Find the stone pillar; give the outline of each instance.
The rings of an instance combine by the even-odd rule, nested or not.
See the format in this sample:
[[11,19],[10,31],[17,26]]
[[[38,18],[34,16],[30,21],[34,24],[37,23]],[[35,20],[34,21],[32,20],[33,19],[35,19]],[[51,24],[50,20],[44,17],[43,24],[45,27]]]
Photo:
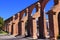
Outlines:
[[39,16],[39,38],[46,38],[46,34],[47,35],[46,33],[47,31],[46,27],[47,29],[46,24],[46,20],[44,18],[43,13],[40,18]]
[[[16,37],[18,34],[18,22],[15,24],[16,28]],[[18,20],[17,19],[17,21],[18,21]]]
[[13,33],[16,37],[18,34],[18,21],[17,23],[13,23]]
[[6,25],[6,33],[7,31],[7,23]]
[[44,16],[44,34],[45,38],[49,38],[46,36],[48,35],[47,28],[46,22],[46,18]]
[[13,25],[12,23],[13,27],[13,35],[16,36],[17,34],[17,24],[15,22],[15,16],[13,16]]
[[44,11],[44,21],[43,19],[44,23],[44,34],[45,38],[48,38],[48,31],[47,27],[48,23],[47,25],[46,13]]
[[21,30],[20,25],[20,13],[16,14],[18,15],[17,22],[17,35],[20,35],[20,30],[21,32],[20,28]]
[[44,22],[46,22],[44,16],[44,11],[43,11],[41,6],[39,2],[38,5],[38,12],[40,13],[40,17],[38,18],[39,30],[39,38],[45,38],[46,27],[46,23]]
[[13,23],[9,24],[9,35],[11,35],[11,30],[12,24]]
[[32,20],[33,27],[32,25],[32,35],[33,39],[37,39],[37,26],[36,19],[34,17]]
[[31,24],[30,26],[31,22],[30,19],[31,21],[30,16],[29,9],[27,7],[26,11],[27,15],[26,13],[27,19],[27,26],[26,24],[27,36],[29,36],[30,38],[31,34]]
[[19,20],[18,25],[18,35],[21,35],[21,22]]
[[19,12],[16,16],[17,18],[16,20],[14,15],[13,18],[13,28],[14,32],[13,30],[15,36],[20,35],[20,26],[19,21],[20,17],[20,13]]
[[8,24],[6,25],[7,31],[8,33],[9,31],[9,25]]
[[13,23],[13,27],[12,25],[13,29],[12,32],[13,30],[13,35],[16,36],[18,35],[18,27],[16,23]]
[[25,25],[24,21],[21,21],[21,36],[25,37]]
[[7,31],[7,23],[6,25],[6,33]]
[[28,18],[27,23],[27,27],[26,25],[27,32],[27,36],[30,37],[31,35],[31,30],[32,32],[31,28],[32,24],[31,26],[31,22]]
[[[38,18],[39,30],[39,38],[46,38],[47,34],[46,20],[44,14],[44,8],[46,4],[48,1],[49,0],[43,0],[45,1],[39,0],[40,2],[38,4],[38,10],[39,8],[38,12],[40,13],[40,17]],[[45,4],[44,5],[44,3],[45,3]]]
[[48,16],[49,20],[49,29],[50,39],[52,40],[54,40],[52,39],[57,40],[58,32],[58,27],[57,18],[56,14],[53,13],[55,12],[49,12]]
[[16,25],[17,24],[13,23],[13,35],[16,36]]
[[6,28],[6,23],[4,26],[4,31],[8,30]]

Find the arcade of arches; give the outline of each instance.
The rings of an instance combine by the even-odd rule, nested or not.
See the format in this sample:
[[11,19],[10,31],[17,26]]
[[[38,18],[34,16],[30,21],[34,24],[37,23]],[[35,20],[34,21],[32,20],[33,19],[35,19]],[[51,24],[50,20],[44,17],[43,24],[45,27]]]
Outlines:
[[[60,35],[60,6],[59,8],[60,4],[60,1],[58,0],[54,0],[54,4],[53,8],[46,13],[45,13],[44,14],[44,9],[49,0],[42,0],[44,1],[40,0],[39,1],[35,3],[21,11],[11,17],[6,20],[5,21],[5,26],[3,30],[6,31],[11,35],[18,36],[16,35],[20,36],[18,35],[25,37],[25,36],[30,37],[34,38],[32,39],[43,38],[50,38],[51,40],[55,39],[53,40],[57,40],[57,36]],[[46,17],[45,16],[47,13],[48,17],[48,19],[46,22]]]

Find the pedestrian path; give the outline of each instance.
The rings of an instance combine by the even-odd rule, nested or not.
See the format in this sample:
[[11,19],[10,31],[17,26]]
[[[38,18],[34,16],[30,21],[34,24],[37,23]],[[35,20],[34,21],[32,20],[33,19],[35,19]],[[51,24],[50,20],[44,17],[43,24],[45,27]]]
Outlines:
[[[11,35],[0,35],[0,40],[33,40],[33,39],[29,37],[23,38],[21,36],[15,37]],[[38,40],[50,40],[48,39],[35,39]]]

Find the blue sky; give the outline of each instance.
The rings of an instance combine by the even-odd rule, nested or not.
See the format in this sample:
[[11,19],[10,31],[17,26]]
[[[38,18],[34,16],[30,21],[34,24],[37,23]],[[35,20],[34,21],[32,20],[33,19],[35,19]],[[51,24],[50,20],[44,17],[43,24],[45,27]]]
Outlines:
[[[5,19],[6,19],[10,17],[20,11],[34,3],[38,1],[39,0],[0,0],[0,16],[4,18]],[[46,6],[45,9],[46,13],[49,9],[50,11],[50,9],[53,5],[53,3],[54,5],[53,0],[50,0]]]

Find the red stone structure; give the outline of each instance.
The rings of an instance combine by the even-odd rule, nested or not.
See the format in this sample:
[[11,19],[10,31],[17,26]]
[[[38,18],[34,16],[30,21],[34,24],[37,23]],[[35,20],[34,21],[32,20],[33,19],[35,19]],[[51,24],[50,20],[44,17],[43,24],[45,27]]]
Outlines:
[[49,28],[50,38],[53,39],[57,40],[57,36],[60,35],[60,6],[59,8],[60,4],[60,0],[54,0],[54,5],[51,9],[49,12],[48,10],[48,14],[47,12],[49,19],[48,17],[49,21]]
[[[37,39],[39,35],[39,38],[47,38],[48,33],[47,32],[46,18],[44,15],[44,9],[46,5],[49,0],[39,0],[39,1],[35,3],[30,6],[19,12],[16,12],[18,13],[12,16],[6,20],[5,21],[5,25],[4,30],[8,32],[10,35],[14,35],[15,36],[20,35],[24,37],[27,35],[28,36],[32,37],[33,39]],[[60,4],[60,1],[58,0],[54,0],[54,5],[52,9],[47,12],[48,16],[49,24],[49,35],[51,40],[57,40],[57,36],[60,35],[60,6],[59,8]],[[36,11],[34,14],[32,12],[35,7]]]

